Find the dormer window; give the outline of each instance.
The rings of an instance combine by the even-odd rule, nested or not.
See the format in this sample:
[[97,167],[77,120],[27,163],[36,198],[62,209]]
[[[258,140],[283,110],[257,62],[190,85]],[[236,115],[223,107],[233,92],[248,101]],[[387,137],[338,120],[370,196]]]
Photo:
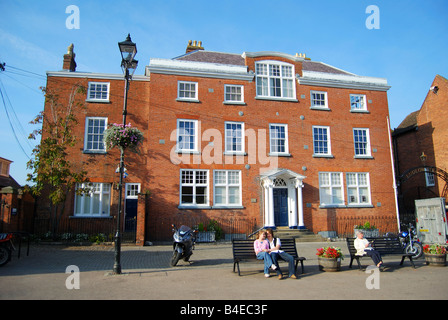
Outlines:
[[256,90],[257,97],[278,98],[284,98],[291,99],[295,98],[294,73],[295,75],[294,66],[286,63],[275,61],[265,61],[256,63],[256,80],[257,92]]

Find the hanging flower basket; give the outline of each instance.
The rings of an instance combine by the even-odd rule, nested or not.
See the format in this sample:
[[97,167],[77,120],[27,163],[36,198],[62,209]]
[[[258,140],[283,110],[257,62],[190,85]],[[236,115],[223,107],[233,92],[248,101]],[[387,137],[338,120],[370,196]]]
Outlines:
[[117,147],[121,149],[121,150],[128,149],[134,152],[138,152],[139,145],[143,142],[143,134],[138,128],[132,127],[130,123],[126,125],[121,124],[113,123],[104,131],[104,142],[107,148],[112,149],[113,147]]

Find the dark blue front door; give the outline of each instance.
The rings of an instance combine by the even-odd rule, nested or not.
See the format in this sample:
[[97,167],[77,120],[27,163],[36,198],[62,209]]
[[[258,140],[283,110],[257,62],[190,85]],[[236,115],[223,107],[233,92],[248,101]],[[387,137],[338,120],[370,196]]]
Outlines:
[[284,188],[274,188],[273,190],[274,206],[274,221],[276,226],[288,226],[288,189]]
[[136,220],[137,214],[137,210],[138,200],[136,199],[126,199],[126,204],[125,211],[126,209],[125,218],[125,231],[128,232],[132,231],[136,231],[136,226],[137,218]]

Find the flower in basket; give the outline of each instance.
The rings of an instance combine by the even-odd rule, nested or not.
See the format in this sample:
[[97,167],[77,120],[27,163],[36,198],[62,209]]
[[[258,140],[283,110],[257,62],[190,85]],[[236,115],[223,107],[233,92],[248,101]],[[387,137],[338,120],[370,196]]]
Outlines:
[[423,247],[423,252],[429,254],[439,254],[437,255],[445,254],[447,253],[446,246],[438,244],[434,244],[430,245],[428,244]]
[[132,127],[130,123],[126,125],[114,123],[104,131],[104,142],[107,148],[119,147],[121,149],[130,149],[131,151],[138,152],[138,146],[142,143],[143,139],[143,134],[138,128]]
[[339,247],[325,247],[317,249],[316,255],[320,257],[327,258],[339,258],[344,259],[343,253]]

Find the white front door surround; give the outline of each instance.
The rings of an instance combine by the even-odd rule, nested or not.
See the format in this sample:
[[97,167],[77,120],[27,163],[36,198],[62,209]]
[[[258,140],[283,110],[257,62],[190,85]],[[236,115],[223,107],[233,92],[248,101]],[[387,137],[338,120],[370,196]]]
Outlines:
[[303,217],[303,195],[302,197],[303,179],[307,178],[288,169],[275,169],[265,173],[260,176],[263,189],[264,205],[264,227],[276,228],[274,212],[274,188],[288,188],[288,225],[290,229],[304,229],[305,227]]

